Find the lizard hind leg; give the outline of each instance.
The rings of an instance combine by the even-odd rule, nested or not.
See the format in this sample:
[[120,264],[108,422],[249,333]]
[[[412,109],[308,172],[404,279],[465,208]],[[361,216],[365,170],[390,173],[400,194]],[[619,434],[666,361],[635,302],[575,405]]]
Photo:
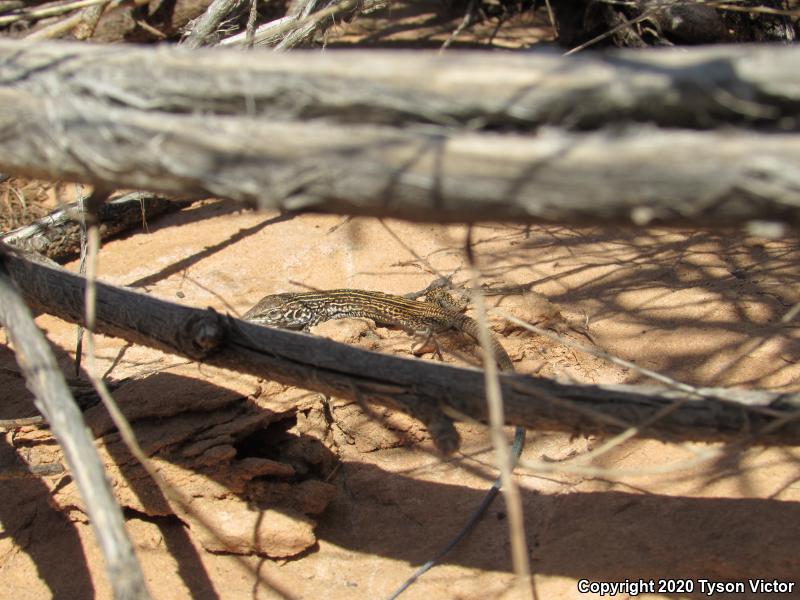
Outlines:
[[[447,289],[448,281],[442,281],[433,285],[425,292],[425,301],[450,312],[459,314],[465,311],[469,303],[466,294],[460,293],[457,296]],[[411,351],[416,355],[431,352],[435,353],[439,360],[443,361],[441,349],[435,337],[435,332],[431,327],[416,334],[425,336],[424,340]]]
[[442,353],[432,328],[428,328],[424,330],[414,332],[415,335],[422,338],[420,342],[414,346],[413,346],[411,351],[414,356],[419,356],[430,352],[435,354],[441,362],[443,359]]

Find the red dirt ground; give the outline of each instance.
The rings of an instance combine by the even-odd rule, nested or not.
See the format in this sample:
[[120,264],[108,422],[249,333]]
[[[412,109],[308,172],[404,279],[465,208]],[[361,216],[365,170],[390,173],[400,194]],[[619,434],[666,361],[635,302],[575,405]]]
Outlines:
[[[304,393],[107,338],[99,338],[100,369],[120,385],[115,393],[131,415],[165,475],[216,517],[227,506],[247,528],[237,534],[249,544],[262,526],[271,548],[311,545],[297,557],[281,559],[213,552],[191,521],[171,516],[152,496],[152,485],[132,470],[98,408],[87,413],[108,465],[151,590],[156,598],[385,598],[458,529],[495,476],[485,430],[475,425],[460,426],[465,442],[461,453],[442,463],[423,428],[406,416],[386,414],[381,426],[355,405]],[[486,225],[477,228],[477,247],[489,285],[529,285],[535,293],[489,297],[490,303],[557,328],[584,344],[583,325],[598,345],[619,356],[691,384],[797,390],[799,345],[796,327],[779,321],[800,298],[797,239],[766,241],[737,232],[675,231]],[[680,597],[700,598],[698,580],[737,581],[758,578],[798,581],[800,570],[800,451],[796,448],[732,448],[722,457],[701,463],[696,455],[716,446],[633,439],[592,463],[603,470],[594,474],[539,473],[518,469],[531,563],[538,598],[592,598],[577,592],[577,580],[609,581],[676,577],[694,579],[695,592]],[[266,293],[314,288],[353,287],[403,293],[425,287],[434,277],[430,269],[447,273],[463,266],[464,228],[324,216],[280,217],[235,209],[229,202],[206,202],[150,223],[150,230],[106,243],[100,257],[101,279],[184,304],[240,315]],[[109,598],[102,560],[67,475],[0,483],[0,598]],[[411,599],[506,597],[511,576],[503,502],[496,502],[472,536],[402,597]],[[522,331],[505,332],[495,319],[496,331],[520,371],[587,382],[643,382],[640,375]],[[407,355],[414,341],[401,333],[355,320],[323,325],[314,332],[381,351]],[[524,460],[563,460],[597,446],[600,440],[530,430]],[[0,351],[0,419],[34,414],[9,349]],[[312,488],[273,485],[280,509],[262,513],[237,500],[238,489],[281,478],[274,474],[288,463]],[[29,429],[5,436],[0,459],[7,464],[15,452],[34,460],[54,460],[59,455],[47,433]],[[242,467],[244,456],[256,456],[253,433],[278,427],[285,437],[277,465],[256,461]],[[37,319],[69,370],[74,350],[74,327],[47,315]],[[163,397],[195,415],[191,418],[154,417]],[[470,343],[453,336],[443,339],[442,347],[470,360]],[[214,451],[187,452],[190,440]],[[237,480],[224,470],[235,464]],[[201,427],[213,421],[213,435]],[[750,593],[725,597],[765,597]]]

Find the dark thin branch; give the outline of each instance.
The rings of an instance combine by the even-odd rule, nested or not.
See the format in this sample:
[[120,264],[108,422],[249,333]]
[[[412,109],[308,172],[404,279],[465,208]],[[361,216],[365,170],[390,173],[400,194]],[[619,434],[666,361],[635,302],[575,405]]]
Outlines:
[[[70,203],[27,225],[0,235],[0,241],[24,250],[36,252],[55,260],[73,256],[81,251],[81,216],[76,203]],[[106,202],[95,208],[94,213],[99,223],[102,237],[106,238],[128,230],[144,227],[146,218],[153,218],[161,214],[179,209],[190,201],[168,199],[146,192],[132,192]]]
[[[444,405],[471,418],[487,422],[481,371],[373,353],[305,334],[260,327],[209,311],[190,308],[105,284],[98,284],[97,332],[230,369],[253,374],[343,398],[376,401],[402,410],[424,421],[442,451],[453,451],[459,441],[450,422],[441,412]],[[741,439],[744,434],[755,434],[754,443],[799,443],[800,434],[800,395],[725,389],[702,389],[703,398],[684,391],[632,385],[569,385],[531,376],[505,374],[501,376],[507,423],[535,429],[591,433],[613,433],[642,422],[677,400],[684,404],[641,433],[643,437],[713,441]],[[7,250],[3,262],[30,305],[71,322],[83,322],[83,279],[65,271],[27,261],[16,251]],[[756,436],[764,427],[774,427],[768,435]],[[774,424],[784,419],[789,421],[777,429]]]
[[3,466],[0,470],[0,481],[14,479],[37,478],[64,474],[65,470],[62,465],[56,463],[54,464],[43,464],[39,465],[19,464],[8,466]]

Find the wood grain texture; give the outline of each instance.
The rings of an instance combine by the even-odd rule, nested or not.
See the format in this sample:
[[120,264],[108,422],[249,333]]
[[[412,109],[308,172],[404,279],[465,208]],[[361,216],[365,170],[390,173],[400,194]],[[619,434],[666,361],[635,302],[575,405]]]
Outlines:
[[[98,284],[97,332],[223,367],[343,398],[374,401],[403,410],[425,422],[436,440],[453,434],[452,422],[441,411],[448,406],[464,415],[486,423],[487,415],[483,391],[483,374],[477,370],[373,353],[311,335],[257,326],[207,310],[194,309],[105,284]],[[571,385],[529,375],[501,374],[507,424],[534,429],[606,434],[643,422],[676,401],[682,403],[675,410],[641,432],[641,436],[667,440],[738,440],[761,444],[797,444],[800,439],[800,413],[800,395],[725,389],[703,389],[701,398],[682,391],[639,385]],[[28,261],[17,251],[8,249],[3,256],[3,263],[30,305],[71,322],[83,322],[83,279],[64,270]],[[766,427],[775,428],[767,434],[755,436]],[[789,421],[778,428],[776,422],[785,419]]]
[[0,41],[0,172],[233,199],[258,207],[387,216],[441,222],[488,220],[601,223],[739,225],[756,219],[800,224],[800,76],[796,70],[800,49],[732,47],[638,54],[625,52],[565,58],[552,55],[461,53],[441,57],[428,53],[346,52],[271,54],[267,61],[257,52],[120,47]]
[[122,512],[113,496],[92,439],[55,358],[44,336],[36,326],[28,309],[5,268],[0,264],[0,321],[14,346],[16,360],[34,397],[37,409],[46,417],[54,436],[63,450],[66,463],[82,495],[91,524],[106,562],[106,573],[115,598],[122,600],[144,600],[150,597],[145,585],[143,575],[124,525]]
[[[0,235],[0,241],[27,251],[36,252],[54,260],[65,259],[80,253],[80,224],[77,219],[77,203],[71,203],[53,211],[29,224]],[[188,200],[168,199],[145,192],[131,192],[99,205],[94,212],[103,239],[125,231],[146,228],[147,220],[188,205]]]

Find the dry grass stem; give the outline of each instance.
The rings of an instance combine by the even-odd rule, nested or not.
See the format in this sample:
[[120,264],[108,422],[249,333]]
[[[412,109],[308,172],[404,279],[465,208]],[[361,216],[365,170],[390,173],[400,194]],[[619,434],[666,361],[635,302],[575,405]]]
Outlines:
[[512,475],[513,468],[510,448],[504,432],[505,421],[502,394],[498,373],[498,368],[492,348],[484,296],[480,287],[480,275],[476,259],[471,246],[471,228],[467,236],[466,247],[471,269],[472,299],[476,314],[480,344],[482,349],[485,391],[488,406],[490,433],[502,484],[501,490],[506,504],[513,568],[516,576],[515,591],[518,598],[531,598],[535,597],[529,566],[530,560],[525,537],[525,525],[521,497]]

